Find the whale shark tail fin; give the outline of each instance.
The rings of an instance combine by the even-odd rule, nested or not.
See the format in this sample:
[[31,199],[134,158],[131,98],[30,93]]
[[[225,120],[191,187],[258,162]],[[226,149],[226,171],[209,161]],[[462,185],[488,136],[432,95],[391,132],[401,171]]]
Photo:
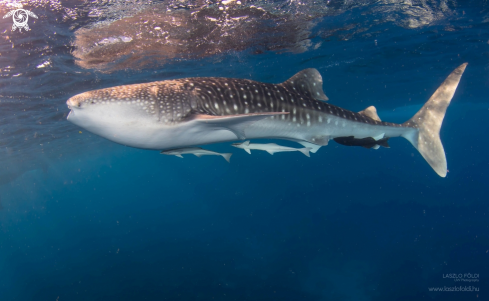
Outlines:
[[403,135],[420,153],[423,157],[439,176],[445,177],[447,173],[447,164],[444,149],[439,136],[440,129],[447,109],[455,92],[464,71],[468,63],[464,63],[457,68],[451,73],[419,111],[409,120],[403,124],[403,126],[417,129],[417,131],[408,131]]

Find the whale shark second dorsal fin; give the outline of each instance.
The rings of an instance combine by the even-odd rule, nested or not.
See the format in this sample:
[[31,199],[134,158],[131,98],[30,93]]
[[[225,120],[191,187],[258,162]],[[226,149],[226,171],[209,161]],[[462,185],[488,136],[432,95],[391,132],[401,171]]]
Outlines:
[[327,96],[324,94],[322,86],[323,86],[323,82],[322,78],[320,74],[317,70],[313,68],[308,68],[310,69],[305,69],[299,72],[286,81],[280,84],[288,90],[292,92],[319,100],[324,101],[329,100]]
[[376,108],[374,106],[370,106],[365,109],[359,112],[358,113],[371,118],[372,119],[377,121],[381,121],[380,117],[378,116]]

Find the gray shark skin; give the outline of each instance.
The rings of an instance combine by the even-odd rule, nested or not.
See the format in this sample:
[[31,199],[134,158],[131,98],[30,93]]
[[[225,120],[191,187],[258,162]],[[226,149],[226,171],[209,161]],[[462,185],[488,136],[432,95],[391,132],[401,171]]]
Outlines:
[[246,141],[242,143],[233,143],[232,146],[238,148],[240,148],[244,150],[249,154],[251,154],[251,150],[260,150],[265,151],[272,155],[279,152],[287,152],[298,151],[304,154],[305,156],[310,157],[309,151],[310,153],[311,148],[305,147],[307,148],[299,148],[301,149],[278,145],[274,143],[260,144],[250,143],[250,141]]
[[173,155],[178,157],[183,158],[182,154],[192,154],[198,157],[200,157],[205,155],[209,155],[222,156],[229,164],[230,162],[230,158],[232,155],[232,153],[221,153],[215,152],[198,147],[190,147],[186,148],[174,149],[171,150],[161,151],[160,154],[169,155]]
[[329,140],[340,137],[351,137],[355,139],[372,138],[376,140],[395,137],[404,137],[418,150],[439,176],[445,177],[447,172],[445,153],[439,137],[440,128],[447,108],[453,96],[467,64],[463,64],[452,72],[420,110],[407,122],[398,124],[380,121],[373,106],[357,113],[326,103],[327,98],[322,89],[322,77],[316,69],[303,70],[281,84],[271,84],[242,79],[218,78],[187,78],[121,86],[85,92],[74,96],[67,101],[67,106],[71,109],[68,120],[96,134],[118,143],[137,148],[161,150],[175,149],[222,142],[263,138],[292,140],[307,145],[327,146]]

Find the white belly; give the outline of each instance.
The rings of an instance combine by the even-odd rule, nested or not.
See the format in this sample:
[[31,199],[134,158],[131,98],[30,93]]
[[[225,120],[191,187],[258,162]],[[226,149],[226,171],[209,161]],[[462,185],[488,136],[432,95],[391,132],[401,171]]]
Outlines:
[[[191,121],[172,124],[163,123],[154,116],[149,116],[142,111],[136,113],[134,109],[122,106],[106,105],[97,105],[95,108],[74,109],[67,118],[72,122],[94,133],[112,141],[125,145],[138,148],[162,150],[216,143],[239,140],[236,134],[227,128],[214,125],[210,126],[198,121]],[[325,114],[321,119],[297,121],[293,120],[283,120],[281,116],[269,117],[251,124],[244,129],[246,139],[272,138],[308,141],[314,143],[316,137],[326,137],[330,139],[336,137],[353,136],[357,138],[373,137],[383,134],[388,137],[394,137],[402,135],[406,129],[360,123]]]

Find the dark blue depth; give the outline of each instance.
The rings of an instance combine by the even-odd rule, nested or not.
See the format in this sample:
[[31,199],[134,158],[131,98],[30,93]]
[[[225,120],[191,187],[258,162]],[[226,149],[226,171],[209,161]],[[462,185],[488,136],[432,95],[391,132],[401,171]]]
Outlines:
[[[312,31],[313,43],[322,43],[318,49],[299,54],[245,51],[223,55],[222,60],[206,59],[175,62],[162,69],[128,70],[105,74],[75,66],[66,49],[59,54],[65,59],[59,70],[20,79],[3,80],[1,93],[18,97],[18,101],[9,101],[4,97],[0,103],[4,140],[0,154],[4,157],[5,176],[0,177],[0,300],[50,300],[54,301],[137,300],[387,300],[488,300],[489,274],[488,142],[489,28],[484,19],[487,8],[472,2],[457,10],[458,16],[449,22],[415,29],[406,29],[387,23],[368,29],[372,36],[356,35],[347,40],[341,31],[330,37],[321,36],[321,31],[341,22],[369,19],[356,10],[320,21]],[[332,104],[357,111],[374,104],[383,120],[399,123],[409,119],[431,95],[451,71],[464,62],[469,63],[443,124],[441,137],[447,155],[449,172],[447,178],[439,178],[408,142],[400,138],[389,140],[391,148],[377,150],[343,146],[332,142],[308,158],[297,152],[271,155],[256,150],[249,154],[228,144],[208,146],[210,150],[234,153],[229,164],[219,157],[185,155],[183,159],[160,155],[158,151],[137,150],[113,144],[66,122],[66,99],[83,91],[123,84],[193,76],[216,76],[246,78],[268,82],[282,82],[301,69],[316,67],[323,76],[325,92]],[[36,93],[43,99],[42,105],[31,111],[27,120],[15,117]],[[478,292],[429,292],[430,287],[476,286]],[[461,274],[478,282],[455,281],[446,274]],[[57,136],[50,143],[33,140],[33,131],[44,137]],[[273,141],[288,146],[300,146],[291,142]]]

